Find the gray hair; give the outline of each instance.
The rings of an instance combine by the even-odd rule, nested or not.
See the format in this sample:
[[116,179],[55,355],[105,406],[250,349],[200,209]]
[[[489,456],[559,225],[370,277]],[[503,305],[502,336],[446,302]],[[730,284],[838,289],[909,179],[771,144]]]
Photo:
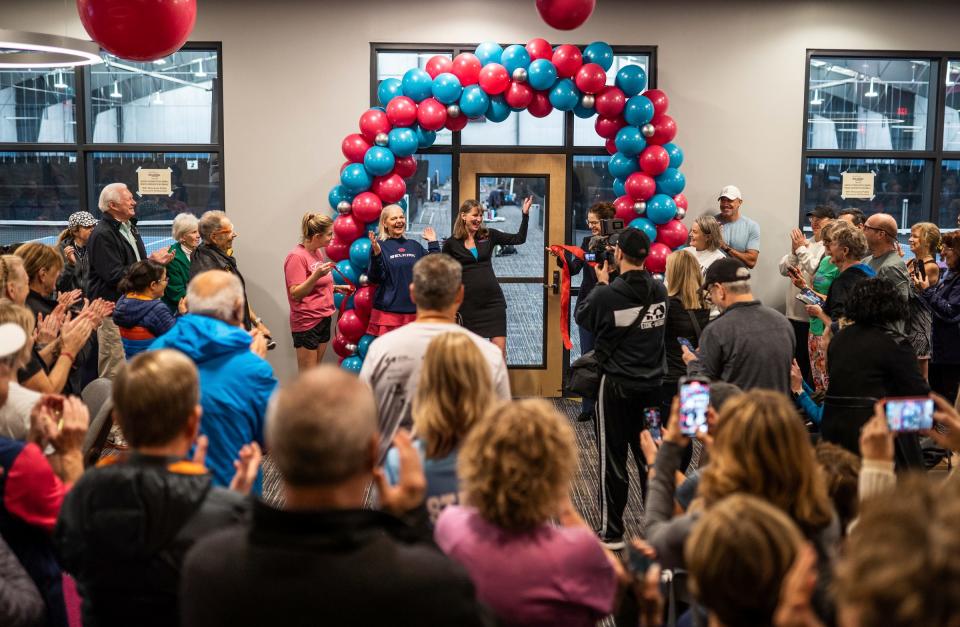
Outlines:
[[447,254],[433,254],[424,257],[417,261],[413,269],[413,280],[411,289],[418,309],[438,311],[446,308],[454,303],[462,282],[462,265]]
[[98,202],[98,206],[101,211],[105,213],[109,210],[109,206],[111,202],[118,203],[121,201],[121,191],[127,189],[127,184],[116,182],[106,185],[103,189],[100,194]]
[[734,282],[724,283],[721,284],[726,291],[734,295],[744,295],[750,293],[751,289],[749,280],[739,280]]
[[198,223],[198,219],[193,214],[187,213],[179,213],[174,219],[172,225],[172,236],[175,241],[179,242],[183,236],[199,228]]
[[700,216],[694,221],[697,225],[707,241],[708,250],[716,250],[724,245],[724,241],[721,226],[714,215],[708,213]]
[[186,295],[189,313],[204,315],[216,318],[226,322],[234,321],[237,306],[238,302],[242,303],[244,298],[243,287],[238,277],[230,273],[220,270],[210,270],[197,274],[188,284]]
[[271,454],[285,483],[300,487],[337,485],[373,468],[376,453],[370,445],[378,433],[376,405],[370,388],[357,378],[334,366],[322,365],[306,372],[290,383],[281,387],[268,407],[266,423],[266,439]]
[[221,228],[223,220],[226,216],[225,212],[218,210],[212,210],[203,213],[198,222],[198,228],[203,241],[209,243],[213,234]]

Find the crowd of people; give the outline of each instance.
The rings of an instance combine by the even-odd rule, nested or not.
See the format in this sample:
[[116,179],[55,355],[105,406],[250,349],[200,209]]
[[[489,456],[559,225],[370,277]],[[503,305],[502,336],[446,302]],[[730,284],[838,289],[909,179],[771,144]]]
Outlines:
[[[894,217],[819,206],[810,211],[810,236],[796,228],[782,247],[786,314],[758,301],[752,273],[760,258],[760,227],[744,213],[741,190],[727,185],[718,196],[719,212],[694,218],[689,245],[669,254],[662,282],[643,267],[652,243],[640,229],[617,232],[600,264],[568,257],[570,271],[585,275],[574,315],[587,355],[575,365],[589,383],[578,418],[594,425],[595,455],[579,451],[573,423],[544,399],[512,399],[505,357],[505,307],[490,260],[497,246],[524,243],[530,198],[516,235],[485,228],[479,204],[466,201],[446,242],[425,229],[426,247],[407,236],[403,208],[387,205],[371,238],[368,276],[375,287],[366,356],[359,376],[322,363],[332,330],[336,294],[348,295],[324,249],[331,243],[332,219],[319,213],[304,214],[299,242],[282,263],[299,375],[281,386],[266,358],[273,335],[251,306],[233,249],[237,231],[223,212],[176,216],[171,247],[148,255],[136,225],[136,201],[122,183],[101,190],[98,219],[86,211],[73,214],[56,247],[31,241],[0,259],[0,624],[13,626],[342,624],[461,625],[592,625],[611,615],[616,625],[774,625],[778,627],[951,625],[957,622],[960,538],[950,522],[960,509],[960,481],[937,471],[960,449],[960,415],[954,405],[960,383],[960,233],[942,233],[929,222],[911,225],[907,263]],[[577,467],[583,458],[596,458],[598,527],[588,524],[575,505]],[[639,537],[626,527],[631,453],[644,505]],[[694,384],[709,394],[693,431],[678,388]],[[588,211],[592,239],[614,211],[607,202]],[[263,461],[269,458],[277,480],[275,492],[265,496]],[[890,421],[890,398],[911,408]]]

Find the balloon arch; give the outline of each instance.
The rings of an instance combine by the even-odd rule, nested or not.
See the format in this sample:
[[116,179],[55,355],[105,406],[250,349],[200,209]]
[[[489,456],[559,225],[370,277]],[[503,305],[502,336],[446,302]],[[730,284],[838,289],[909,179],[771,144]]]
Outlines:
[[393,203],[404,205],[406,179],[416,172],[415,152],[433,145],[438,129],[462,130],[470,120],[483,118],[496,123],[506,120],[512,111],[526,111],[541,119],[555,110],[570,111],[582,119],[597,116],[595,128],[611,156],[607,166],[614,179],[616,217],[645,232],[653,243],[645,266],[653,273],[663,273],[669,252],[687,243],[687,228],[681,223],[688,205],[683,193],[686,177],[679,171],[684,152],[671,142],[678,131],[674,119],[666,113],[669,102],[665,93],[656,89],[646,90],[647,74],[640,65],[625,65],[616,73],[614,85],[607,86],[607,74],[614,62],[614,51],[606,42],[593,42],[582,50],[568,43],[554,48],[545,40],[537,38],[524,45],[501,46],[490,42],[480,44],[473,53],[461,53],[452,59],[439,55],[430,58],[424,69],[410,68],[401,79],[387,78],[379,84],[377,94],[381,106],[368,109],[359,117],[359,132],[345,137],[340,148],[348,161],[341,167],[340,182],[329,193],[329,205],[339,213],[334,222],[334,236],[325,252],[336,263],[335,280],[358,287],[352,297],[335,296],[340,314],[333,346],[345,369],[358,372],[373,336],[365,334],[376,287],[368,284],[364,274],[370,258],[370,242],[365,233],[375,229],[383,206]]

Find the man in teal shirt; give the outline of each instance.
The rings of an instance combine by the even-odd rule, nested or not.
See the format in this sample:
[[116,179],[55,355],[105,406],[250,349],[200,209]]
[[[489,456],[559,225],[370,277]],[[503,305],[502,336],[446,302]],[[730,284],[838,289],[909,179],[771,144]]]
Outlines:
[[754,268],[757,262],[759,254],[760,230],[756,222],[740,214],[740,209],[742,202],[742,195],[738,187],[729,184],[722,189],[718,198],[720,205],[720,212],[717,217],[722,226],[724,244],[720,247],[724,253],[740,261],[749,268]]

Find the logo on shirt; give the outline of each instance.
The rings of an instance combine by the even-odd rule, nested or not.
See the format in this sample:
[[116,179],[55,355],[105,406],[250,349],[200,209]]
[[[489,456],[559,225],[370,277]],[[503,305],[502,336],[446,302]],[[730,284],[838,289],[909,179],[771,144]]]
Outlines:
[[[667,306],[666,302],[661,302],[650,305],[639,325],[641,329],[650,329],[663,326],[665,323]],[[643,308],[643,306],[614,311],[615,326],[620,328],[629,326],[633,324]]]
[[399,249],[398,247],[398,252],[404,253],[405,251],[406,253],[406,249],[402,247],[400,247]]

